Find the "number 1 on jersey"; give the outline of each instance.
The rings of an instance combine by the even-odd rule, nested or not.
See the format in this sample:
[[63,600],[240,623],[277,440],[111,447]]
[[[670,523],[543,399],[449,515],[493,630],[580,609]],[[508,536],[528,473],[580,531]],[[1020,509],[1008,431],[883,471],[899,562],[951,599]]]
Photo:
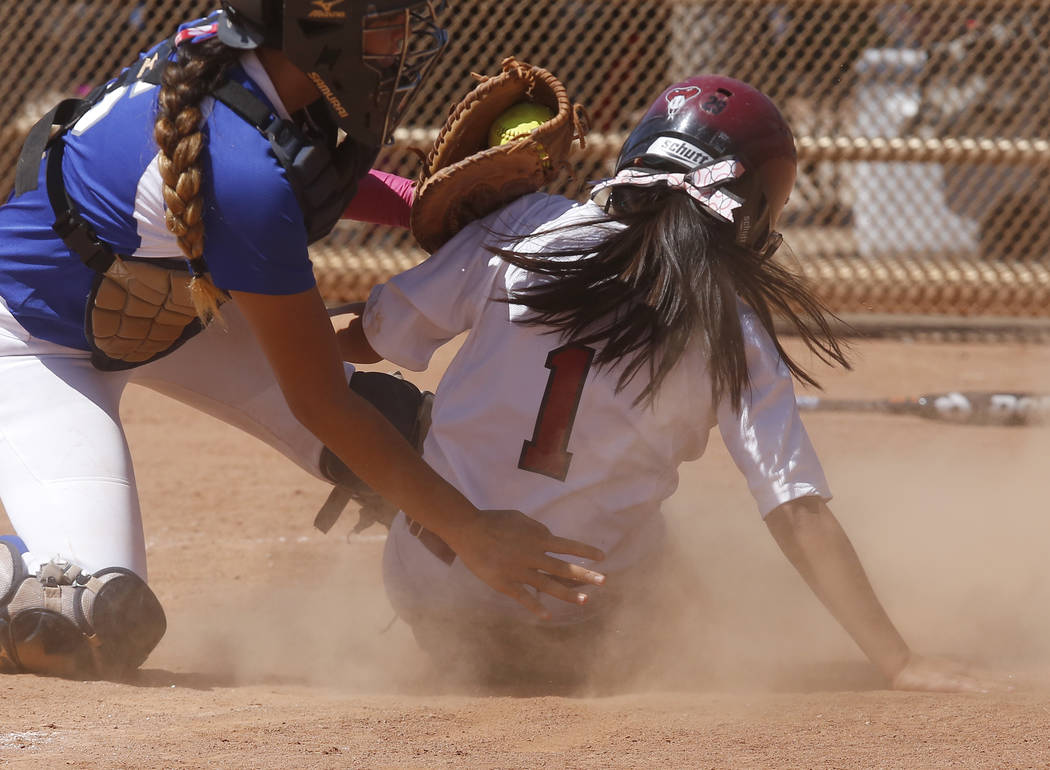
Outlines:
[[565,481],[573,455],[567,449],[583,389],[595,352],[593,348],[578,344],[569,344],[551,351],[548,355],[545,366],[551,370],[537,418],[532,439],[524,441],[518,467],[522,469]]

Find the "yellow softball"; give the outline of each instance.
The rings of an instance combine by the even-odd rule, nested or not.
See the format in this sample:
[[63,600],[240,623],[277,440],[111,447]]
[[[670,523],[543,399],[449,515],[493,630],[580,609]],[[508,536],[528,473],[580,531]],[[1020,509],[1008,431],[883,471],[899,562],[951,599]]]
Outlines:
[[522,102],[512,106],[500,115],[492,124],[489,135],[489,146],[494,147],[504,144],[521,135],[526,134],[551,119],[555,114],[548,108],[539,104],[527,102]]

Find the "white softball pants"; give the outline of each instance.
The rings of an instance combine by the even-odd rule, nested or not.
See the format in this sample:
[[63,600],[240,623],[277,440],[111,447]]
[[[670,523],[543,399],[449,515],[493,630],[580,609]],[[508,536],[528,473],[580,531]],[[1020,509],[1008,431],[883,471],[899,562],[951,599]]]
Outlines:
[[0,300],[0,499],[12,524],[29,549],[26,560],[30,570],[56,556],[67,558],[89,571],[113,566],[128,568],[147,579],[144,535],[133,464],[119,415],[119,403],[126,384],[137,383],[174,398],[256,436],[317,477],[322,443],[300,424],[291,413],[252,331],[231,302],[221,310],[229,330],[216,323],[168,356],[144,366],[116,373],[95,370],[87,353],[34,338],[22,328]]

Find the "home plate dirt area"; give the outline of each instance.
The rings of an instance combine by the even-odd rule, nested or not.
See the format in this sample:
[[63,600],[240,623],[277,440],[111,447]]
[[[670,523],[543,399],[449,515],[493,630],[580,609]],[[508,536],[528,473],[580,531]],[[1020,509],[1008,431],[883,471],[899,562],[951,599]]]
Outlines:
[[[835,494],[831,504],[857,549],[880,598],[914,651],[953,657],[1013,677],[1016,690],[990,694],[945,695],[889,691],[858,649],[821,606],[777,549],[715,431],[706,457],[682,469],[680,487],[666,508],[680,559],[655,599],[661,619],[648,629],[652,659],[630,682],[596,681],[575,692],[554,692],[541,682],[488,692],[447,679],[435,671],[386,600],[379,573],[384,531],[376,527],[348,537],[355,515],[345,516],[327,536],[312,528],[312,519],[329,489],[256,440],[153,392],[133,387],[123,408],[142,495],[152,585],[168,614],[168,634],[135,677],[123,682],[74,682],[23,675],[0,677],[0,766],[15,768],[639,768],[1050,768],[1050,429],[959,426],[897,416],[811,412],[804,418]],[[817,369],[829,397],[876,398],[955,390],[1050,391],[1050,347],[1036,344],[857,341],[853,373]],[[453,350],[427,372],[408,378],[433,388]]]

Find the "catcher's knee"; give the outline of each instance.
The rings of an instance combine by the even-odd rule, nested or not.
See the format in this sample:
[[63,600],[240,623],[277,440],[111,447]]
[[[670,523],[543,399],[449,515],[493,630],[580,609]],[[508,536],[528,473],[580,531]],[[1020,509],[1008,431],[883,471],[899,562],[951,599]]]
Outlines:
[[0,542],[0,671],[33,673],[74,678],[95,678],[121,675],[140,666],[162,637],[166,629],[166,619],[159,601],[144,581],[131,571],[121,568],[108,568],[89,574],[69,562],[52,560],[35,574],[29,574],[18,550],[9,543]]

